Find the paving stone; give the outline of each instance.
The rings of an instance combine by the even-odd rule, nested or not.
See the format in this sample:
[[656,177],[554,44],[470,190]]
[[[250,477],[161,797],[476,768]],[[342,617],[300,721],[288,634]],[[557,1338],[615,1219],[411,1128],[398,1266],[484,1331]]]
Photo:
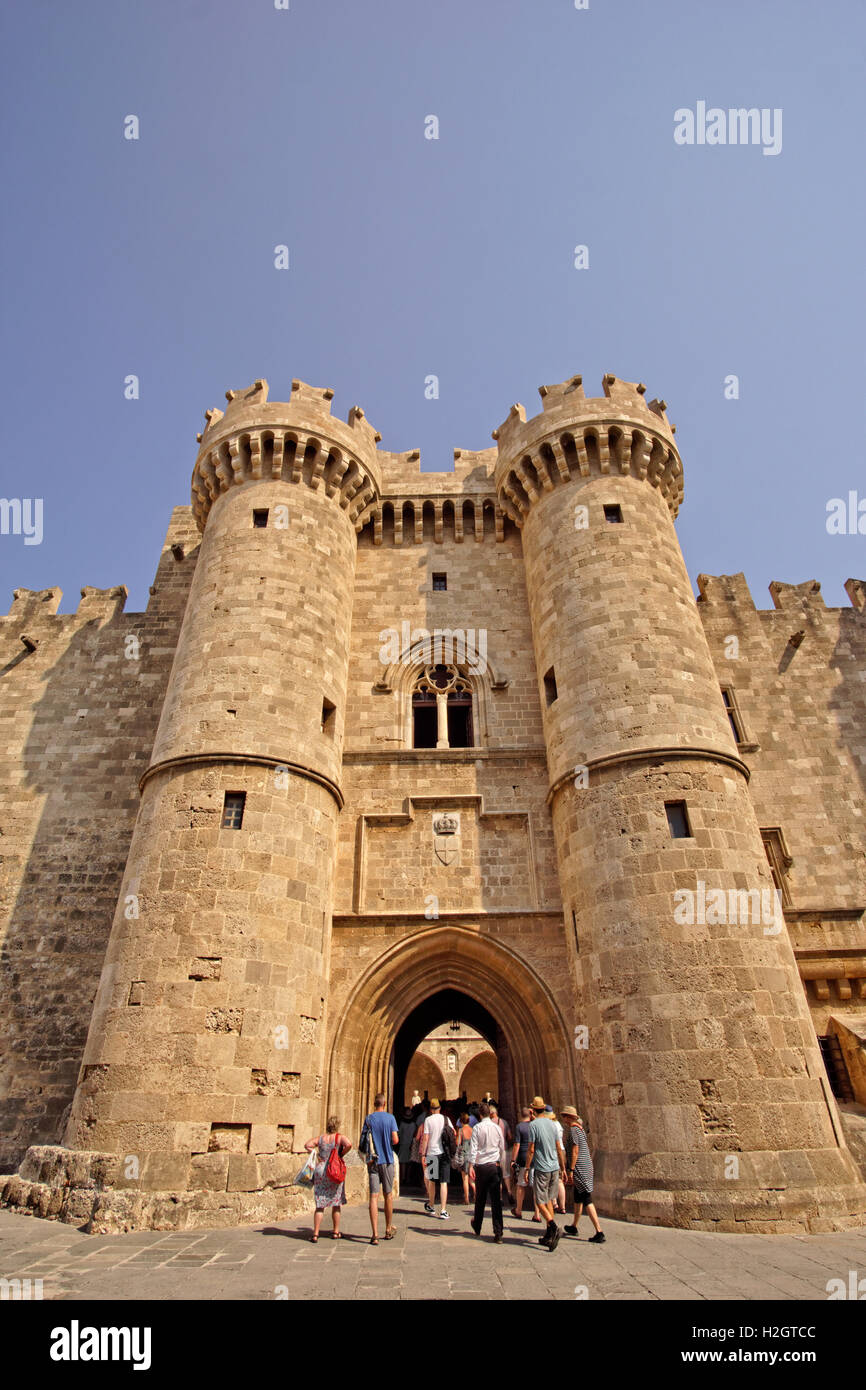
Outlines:
[[[363,1236],[367,1214],[358,1208],[344,1211],[346,1239],[312,1246],[304,1240],[277,1240],[256,1227],[210,1232],[194,1246],[166,1242],[151,1232],[149,1244],[122,1234],[90,1246],[87,1236],[75,1242],[80,1255],[71,1260],[64,1248],[46,1251],[44,1241],[27,1238],[39,1229],[32,1219],[0,1211],[0,1276],[16,1277],[7,1258],[11,1250],[18,1252],[19,1277],[43,1278],[45,1298],[119,1301],[125,1298],[274,1300],[278,1286],[287,1286],[290,1300],[430,1301],[541,1300],[576,1301],[575,1287],[586,1286],[590,1301],[815,1300],[826,1299],[826,1281],[853,1268],[866,1272],[866,1230],[806,1237],[778,1236],[713,1237],[699,1232],[673,1231],[606,1221],[607,1243],[601,1248],[563,1239],[553,1255],[517,1237],[497,1245],[466,1240],[455,1227],[431,1239],[415,1218],[417,1204],[408,1198],[398,1200],[395,1217],[402,1240],[370,1248]],[[309,1227],[298,1218],[282,1227],[288,1237],[303,1236]]]

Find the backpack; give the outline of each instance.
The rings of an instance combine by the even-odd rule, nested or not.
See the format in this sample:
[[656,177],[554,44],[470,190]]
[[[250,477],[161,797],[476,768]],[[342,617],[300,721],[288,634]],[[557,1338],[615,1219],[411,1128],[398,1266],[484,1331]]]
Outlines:
[[379,1160],[376,1149],[374,1136],[369,1121],[369,1115],[365,1121],[359,1145],[360,1151],[364,1156],[369,1167],[378,1164]]
[[444,1121],[441,1139],[443,1156],[447,1157],[449,1163],[454,1159],[457,1148],[456,1133],[449,1123],[446,1117],[442,1117]]
[[342,1183],[346,1176],[346,1166],[340,1152],[341,1146],[341,1139],[339,1133],[335,1137],[334,1145],[328,1159],[325,1171],[327,1178],[334,1183]]

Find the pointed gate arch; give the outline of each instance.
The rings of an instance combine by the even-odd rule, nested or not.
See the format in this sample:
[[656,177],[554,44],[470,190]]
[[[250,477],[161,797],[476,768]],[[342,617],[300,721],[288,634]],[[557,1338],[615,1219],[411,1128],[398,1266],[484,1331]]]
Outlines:
[[470,928],[451,924],[421,929],[387,948],[358,980],[340,1016],[330,1021],[330,1060],[326,1110],[356,1120],[371,1108],[374,1095],[381,1090],[390,1096],[392,1051],[398,1032],[411,1013],[430,996],[448,990],[457,990],[479,1001],[497,1021],[508,1044],[517,1104],[525,1104],[538,1092],[558,1106],[575,1100],[578,1094],[573,1048],[559,1011],[545,983],[528,962],[511,949]]

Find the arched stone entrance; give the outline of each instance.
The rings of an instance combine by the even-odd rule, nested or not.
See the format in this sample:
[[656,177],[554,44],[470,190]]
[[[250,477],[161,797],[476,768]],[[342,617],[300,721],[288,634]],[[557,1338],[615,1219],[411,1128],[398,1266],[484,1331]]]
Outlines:
[[509,1076],[511,1096],[501,1095],[502,1104],[523,1105],[538,1091],[559,1107],[578,1098],[573,1048],[557,1006],[545,982],[513,950],[472,929],[452,924],[420,929],[388,947],[360,976],[339,1016],[329,1021],[330,1055],[326,1108],[358,1123],[369,1109],[375,1094],[384,1090],[391,1104],[395,1099],[395,1041],[408,1020],[431,997],[455,992],[475,1008],[462,1007],[459,1013],[488,1037],[491,1025],[475,1023],[475,1017],[493,1021],[501,1076]]

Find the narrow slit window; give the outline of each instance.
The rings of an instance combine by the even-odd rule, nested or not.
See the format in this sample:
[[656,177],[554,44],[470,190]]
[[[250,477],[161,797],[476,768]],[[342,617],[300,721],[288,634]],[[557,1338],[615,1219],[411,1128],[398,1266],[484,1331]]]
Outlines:
[[665,809],[672,839],[691,838],[691,830],[685,801],[665,802]]
[[268,524],[269,509],[255,509],[253,512],[253,524],[254,528],[266,528]]
[[549,707],[558,699],[558,694],[554,668],[552,666],[545,674],[543,678],[546,703]]
[[834,1035],[818,1035],[818,1041],[833,1095],[838,1101],[851,1102],[855,1099],[850,1076],[838,1036]]
[[739,744],[744,742],[742,725],[733,690],[728,687],[722,687],[721,691],[725,707],[735,740]]
[[432,585],[433,591],[447,591],[447,574],[442,572],[432,574]]
[[246,792],[226,792],[221,823],[221,828],[237,830],[242,827],[245,806]]
[[780,896],[783,907],[790,907],[792,903],[788,874],[793,861],[787,850],[781,827],[763,828],[761,834],[774,885]]
[[604,511],[605,520],[610,523],[623,523],[622,509],[620,504],[604,504]]
[[324,697],[322,707],[322,717],[321,722],[322,732],[329,736],[333,736],[335,725],[335,717],[336,705]]

